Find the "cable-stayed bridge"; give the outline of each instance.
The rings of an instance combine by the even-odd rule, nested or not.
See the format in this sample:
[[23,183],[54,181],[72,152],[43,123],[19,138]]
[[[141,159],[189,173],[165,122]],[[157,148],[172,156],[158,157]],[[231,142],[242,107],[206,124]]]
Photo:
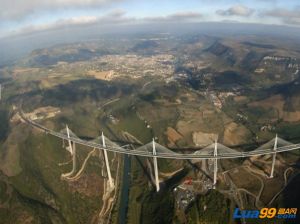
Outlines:
[[71,172],[63,175],[65,178],[71,175],[75,172],[76,166],[76,144],[83,145],[94,149],[98,149],[103,151],[107,171],[110,185],[113,187],[113,181],[111,175],[107,154],[108,151],[123,154],[152,158],[154,166],[156,191],[159,191],[159,184],[158,171],[157,158],[168,159],[194,160],[211,159],[214,161],[214,175],[213,182],[215,187],[217,180],[217,172],[218,166],[217,164],[219,159],[231,159],[265,155],[272,154],[272,164],[270,178],[274,177],[274,171],[277,153],[286,152],[300,149],[300,144],[294,144],[278,137],[278,136],[254,150],[244,152],[235,150],[216,142],[202,149],[198,150],[193,153],[177,153],[161,145],[154,141],[134,149],[132,149],[126,146],[120,146],[110,140],[102,134],[101,136],[91,141],[81,139],[67,127],[59,132],[51,130],[44,126],[26,117],[22,111],[19,111],[20,115],[23,120],[30,125],[46,133],[67,141],[69,146],[65,148],[70,152],[73,157],[73,168]]

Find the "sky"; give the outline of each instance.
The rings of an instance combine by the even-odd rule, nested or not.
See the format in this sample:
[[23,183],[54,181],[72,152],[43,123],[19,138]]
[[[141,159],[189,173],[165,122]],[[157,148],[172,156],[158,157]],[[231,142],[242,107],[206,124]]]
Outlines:
[[300,29],[300,0],[186,0],[82,0],[0,0],[0,38],[50,30],[58,30],[66,27],[85,26],[96,24],[101,25],[143,24],[153,23],[214,22],[251,23],[293,26]]

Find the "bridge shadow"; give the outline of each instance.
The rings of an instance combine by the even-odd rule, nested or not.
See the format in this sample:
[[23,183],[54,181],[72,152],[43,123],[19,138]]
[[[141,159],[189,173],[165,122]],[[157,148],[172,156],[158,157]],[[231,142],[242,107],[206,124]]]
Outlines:
[[189,168],[185,167],[185,168],[178,172],[174,175],[168,179],[164,181],[161,185],[162,186],[161,189],[171,189],[177,186],[180,181],[188,174],[189,170]]
[[[179,182],[186,176],[189,171],[190,168],[188,168],[186,167],[171,177],[164,181],[160,182],[160,189],[159,193],[163,192],[166,190],[168,190],[178,185]],[[151,175],[146,167],[138,156],[135,156],[136,160],[143,170],[144,173],[154,189],[156,189],[155,183],[153,181],[151,177]]]
[[[188,163],[192,168],[195,174],[196,170],[197,171],[199,172],[207,178],[211,180],[213,180],[213,178],[211,177],[205,172],[201,169],[194,163],[191,162],[191,160],[186,160]],[[204,160],[201,160],[202,163]]]
[[138,156],[134,156],[138,163],[141,167],[144,173],[150,182],[152,186],[153,187],[155,188],[156,187],[152,180],[151,176],[147,169],[144,165],[140,158]]

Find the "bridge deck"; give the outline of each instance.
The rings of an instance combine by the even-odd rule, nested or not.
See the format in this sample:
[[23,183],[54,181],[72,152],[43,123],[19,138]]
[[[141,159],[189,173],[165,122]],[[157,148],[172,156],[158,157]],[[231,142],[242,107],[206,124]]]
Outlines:
[[300,149],[300,144],[293,144],[282,146],[277,148],[276,153],[272,147],[268,148],[259,148],[253,151],[241,152],[233,150],[231,152],[228,150],[220,151],[215,157],[212,153],[206,152],[208,153],[191,153],[187,154],[181,153],[176,153],[171,151],[163,150],[159,151],[154,156],[150,150],[132,150],[120,147],[115,144],[109,144],[105,147],[97,141],[86,141],[74,136],[70,136],[70,138],[64,133],[56,132],[45,127],[29,119],[25,116],[23,112],[20,112],[20,115],[25,122],[34,127],[46,132],[46,133],[57,137],[66,140],[70,140],[78,144],[93,148],[96,148],[101,150],[105,149],[108,151],[124,154],[140,156],[146,157],[150,157],[176,159],[223,159],[238,158],[256,156],[278,153],[290,151]]

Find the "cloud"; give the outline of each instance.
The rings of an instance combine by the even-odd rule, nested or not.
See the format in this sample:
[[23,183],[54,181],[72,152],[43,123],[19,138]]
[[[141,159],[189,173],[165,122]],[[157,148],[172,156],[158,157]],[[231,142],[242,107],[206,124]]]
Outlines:
[[291,18],[295,18],[300,17],[300,12],[299,8],[298,8],[291,10],[286,9],[282,8],[279,8],[271,10],[265,12],[264,15],[274,17],[287,18],[287,17]]
[[100,16],[82,16],[72,17],[65,19],[61,19],[54,21],[56,22],[34,25],[26,26],[22,28],[11,33],[10,35],[15,35],[28,34],[38,32],[57,30],[68,28],[85,27],[94,25],[101,26],[109,25],[110,26],[122,24],[135,24],[150,23],[154,23],[169,22],[167,23],[176,22],[187,22],[199,20],[202,16],[202,14],[195,12],[179,12],[159,17],[148,17],[140,18],[127,16],[127,12],[121,9],[117,9],[110,12],[104,15]]
[[224,10],[221,9],[216,11],[217,14],[223,16],[236,16],[247,17],[251,16],[254,12],[255,10],[246,6],[242,5],[236,5]]
[[300,6],[298,6],[293,9],[277,8],[270,10],[268,10],[262,13],[263,16],[271,17],[280,19],[283,23],[287,24],[296,25],[300,25]]
[[102,16],[96,17],[98,16],[81,16],[73,17],[65,19],[61,19],[51,23],[47,23],[43,24],[26,26],[21,29],[14,32],[15,35],[20,34],[27,34],[37,32],[56,30],[67,28],[78,27],[96,25],[101,25],[120,24],[131,23],[135,21],[137,19],[129,17],[126,17],[126,12],[122,10],[114,10]]
[[148,22],[185,22],[197,20],[202,18],[203,16],[202,14],[198,12],[188,11],[186,12],[179,12],[171,14],[165,16],[151,17],[146,17],[142,19],[143,21]]
[[86,8],[91,7],[102,6],[116,2],[123,1],[121,0],[0,0],[1,9],[0,12],[0,19],[7,20],[17,20],[41,11],[49,11],[67,9]]

